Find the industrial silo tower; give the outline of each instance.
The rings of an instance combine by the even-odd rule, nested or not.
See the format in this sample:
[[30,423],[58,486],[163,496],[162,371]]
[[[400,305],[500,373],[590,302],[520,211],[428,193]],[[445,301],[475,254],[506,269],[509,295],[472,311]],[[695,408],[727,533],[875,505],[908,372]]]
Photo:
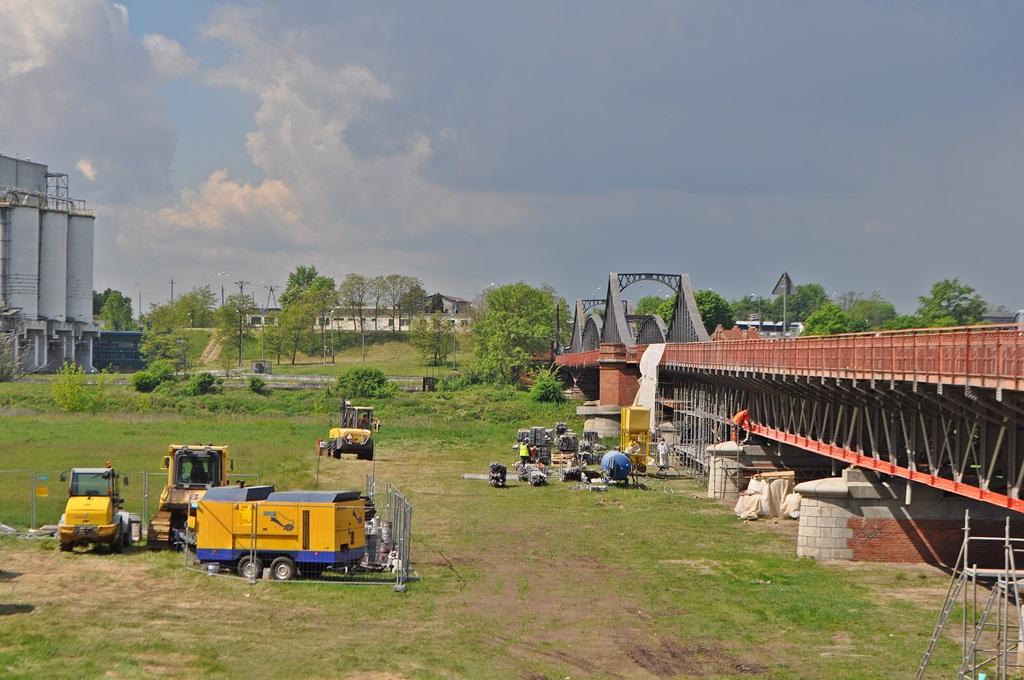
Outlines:
[[92,317],[94,214],[85,208],[84,202],[69,199],[67,174],[50,173],[46,165],[0,155],[0,333],[12,334],[17,340],[13,345],[16,359],[26,371],[37,372],[53,371],[70,360],[92,371],[92,344],[99,331]]

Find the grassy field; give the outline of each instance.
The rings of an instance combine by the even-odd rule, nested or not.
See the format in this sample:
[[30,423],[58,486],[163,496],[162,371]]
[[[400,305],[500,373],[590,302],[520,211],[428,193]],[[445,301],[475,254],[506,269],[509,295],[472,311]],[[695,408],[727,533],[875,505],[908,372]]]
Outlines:
[[[368,469],[403,488],[414,504],[413,561],[422,579],[402,595],[385,588],[260,583],[252,587],[238,579],[209,577],[182,569],[177,554],[60,554],[52,541],[0,540],[0,676],[36,678],[248,677],[399,678],[906,678],[915,670],[945,589],[945,575],[930,569],[904,566],[823,564],[796,558],[792,523],[742,523],[690,481],[652,482],[646,490],[616,489],[601,494],[571,490],[570,485],[492,489],[484,482],[460,479],[463,472],[483,472],[492,460],[510,460],[510,436],[517,426],[574,419],[571,406],[538,406],[513,391],[481,388],[462,392],[398,396],[379,406],[383,423],[376,462],[326,461],[321,469],[322,487],[359,488]],[[261,472],[263,480],[288,489],[312,484],[312,441],[323,433],[328,417],[304,411],[291,394],[268,397],[262,413],[235,412],[208,401],[176,406],[157,400],[143,414],[132,410],[130,399],[112,394],[104,415],[53,414],[36,385],[0,386],[0,467],[57,471],[72,465],[100,465],[109,457],[124,471],[155,470],[167,443],[185,441],[229,443],[239,472]],[[935,677],[950,674],[956,651],[951,643],[941,648]],[[4,488],[0,521],[20,516]],[[248,403],[249,396],[225,394],[215,399]]]
[[[274,361],[274,373],[284,375],[336,375],[352,367],[365,365],[379,368],[389,375],[442,377],[451,371],[453,357],[460,368],[472,360],[472,336],[468,333],[459,333],[456,356],[449,358],[446,366],[438,367],[425,365],[405,334],[395,337],[386,332],[367,335],[366,355],[364,360],[358,341],[358,335],[353,333],[340,334],[337,340],[334,361],[324,364],[321,356],[299,353],[293,366],[290,354],[282,355],[280,364],[276,362],[277,357],[267,355],[267,359]],[[260,359],[262,355],[258,330],[253,336],[247,339],[243,346],[245,365]],[[200,329],[190,333],[190,346],[199,348],[193,352],[200,356],[212,336],[212,332]],[[223,363],[220,357],[215,355],[211,360],[200,364],[199,369],[213,371],[223,370]],[[237,351],[232,351],[231,356],[237,357]]]

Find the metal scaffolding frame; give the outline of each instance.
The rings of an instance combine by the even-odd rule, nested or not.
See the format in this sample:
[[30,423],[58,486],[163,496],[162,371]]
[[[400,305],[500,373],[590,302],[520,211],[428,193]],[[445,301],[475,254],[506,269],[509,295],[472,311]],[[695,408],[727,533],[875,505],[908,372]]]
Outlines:
[[[961,650],[961,663],[955,676],[956,680],[972,680],[983,677],[993,680],[1007,680],[1020,677],[1024,669],[1024,604],[1021,599],[1021,582],[1024,577],[1016,568],[1016,556],[1024,551],[1024,539],[1011,537],[1009,517],[1005,521],[1003,536],[978,536],[971,533],[969,512],[965,512],[962,544],[933,633],[916,673],[916,680],[922,680],[953,612],[959,606],[962,616],[960,636]],[[989,567],[979,566],[978,551],[985,560],[985,548],[997,547],[1003,564]]]

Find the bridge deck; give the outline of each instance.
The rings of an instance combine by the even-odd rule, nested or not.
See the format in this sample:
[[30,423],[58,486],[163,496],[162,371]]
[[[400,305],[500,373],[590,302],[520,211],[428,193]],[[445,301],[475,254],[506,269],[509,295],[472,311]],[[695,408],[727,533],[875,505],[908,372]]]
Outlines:
[[[696,343],[671,343],[667,345],[661,363],[665,366],[698,372],[713,371],[744,372],[866,380],[916,382],[984,387],[1024,391],[1024,332],[1019,324],[853,334],[786,339],[757,339]],[[557,364],[572,367],[595,367],[599,364],[600,350],[557,356]],[[637,362],[647,346],[637,345],[624,348],[626,361]]]

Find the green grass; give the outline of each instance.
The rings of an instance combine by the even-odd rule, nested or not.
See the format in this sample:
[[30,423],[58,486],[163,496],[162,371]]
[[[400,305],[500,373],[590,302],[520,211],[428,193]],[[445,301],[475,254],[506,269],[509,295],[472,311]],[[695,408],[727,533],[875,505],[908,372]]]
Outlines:
[[[369,366],[377,368],[392,376],[428,376],[441,377],[450,373],[453,357],[459,367],[465,367],[472,359],[472,336],[466,332],[459,335],[457,355],[449,358],[446,366],[426,366],[404,333],[396,337],[385,332],[367,335],[366,356],[364,360],[359,346],[358,335],[350,333],[340,334],[336,344],[334,362],[324,364],[321,356],[298,353],[295,365],[291,364],[291,354],[281,355],[281,363],[277,363],[277,357],[268,355],[267,359],[274,362],[273,371],[279,375],[337,375],[354,366]],[[242,346],[246,364],[262,357],[258,330],[254,337],[248,338]],[[203,365],[202,370],[222,370],[222,362],[218,359]],[[237,358],[237,350],[231,354]]]
[[[568,484],[493,490],[485,482],[460,479],[463,472],[483,472],[492,460],[512,460],[511,437],[516,427],[567,419],[579,429],[572,406],[539,405],[508,389],[477,388],[461,392],[397,396],[378,405],[382,421],[377,462],[322,461],[321,486],[359,488],[368,469],[398,485],[414,503],[413,559],[422,579],[402,595],[383,589],[306,584],[249,586],[238,579],[208,577],[180,569],[177,554],[58,554],[51,541],[0,540],[0,570],[22,574],[0,580],[0,676],[39,678],[104,677],[208,677],[354,677],[376,670],[395,678],[653,677],[900,678],[911,676],[928,639],[941,596],[919,602],[918,591],[941,591],[945,578],[933,572],[874,564],[848,569],[795,558],[794,540],[757,523],[743,523],[691,482],[652,482],[648,490],[612,489],[606,493],[574,492]],[[189,441],[228,443],[238,471],[260,471],[264,480],[288,489],[312,485],[312,441],[324,433],[328,416],[297,412],[292,403],[257,414],[176,410],[75,415],[25,411],[27,403],[43,403],[33,385],[0,386],[10,414],[0,420],[0,469],[31,467],[53,471],[112,459],[121,470],[156,470],[167,443]],[[0,518],[17,516],[14,487],[0,495]],[[949,675],[956,653],[951,645],[943,645],[935,670]],[[760,664],[762,673],[738,675],[739,663]],[[4,612],[15,604],[35,607],[30,613]],[[45,512],[60,511],[57,497]]]

